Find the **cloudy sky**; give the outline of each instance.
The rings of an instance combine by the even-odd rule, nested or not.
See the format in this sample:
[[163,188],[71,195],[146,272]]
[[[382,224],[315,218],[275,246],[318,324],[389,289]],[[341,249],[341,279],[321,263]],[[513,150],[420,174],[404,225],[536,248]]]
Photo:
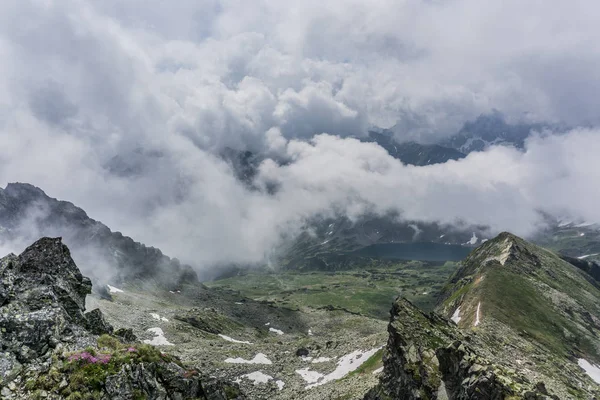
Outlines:
[[[293,233],[304,219],[336,209],[355,217],[365,210],[401,210],[407,218],[453,223],[458,219],[528,235],[539,222],[539,210],[600,222],[600,168],[596,167],[600,146],[600,68],[600,8],[588,0],[505,1],[455,0],[311,0],[299,1],[244,0],[2,0],[0,10],[0,186],[15,180],[35,184],[52,196],[73,202],[112,228],[199,266],[221,261],[258,261],[277,244],[282,233]],[[500,110],[509,121],[560,123],[574,128],[563,136],[533,137],[523,152],[499,146],[446,165],[407,167],[377,146],[355,140],[373,126],[395,127],[397,139],[435,142],[459,130],[463,123],[491,110]],[[276,195],[248,189],[236,180],[230,167],[218,156],[225,147],[250,150],[290,162],[282,166],[266,158],[255,181],[258,188],[274,182],[280,186]]]

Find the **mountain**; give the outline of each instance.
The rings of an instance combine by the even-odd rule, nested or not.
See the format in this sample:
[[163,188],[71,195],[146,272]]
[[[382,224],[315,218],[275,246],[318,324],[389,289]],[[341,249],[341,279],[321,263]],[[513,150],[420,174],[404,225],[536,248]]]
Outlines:
[[600,332],[600,289],[597,281],[583,269],[565,261],[552,252],[527,242],[509,233],[503,233],[474,249],[462,263],[443,290],[436,314],[426,315],[407,302],[400,300],[395,303],[389,327],[390,336],[384,358],[384,370],[379,384],[366,399],[404,398],[409,399],[496,399],[512,398],[539,399],[591,399],[600,396],[600,347],[598,339]]
[[383,258],[401,260],[407,259],[428,261],[451,260],[461,260],[472,247],[482,242],[489,232],[482,226],[466,226],[457,224],[453,226],[415,221],[400,220],[397,215],[366,215],[353,222],[346,217],[315,219],[308,221],[303,233],[278,251],[275,255],[279,264],[288,269],[347,269],[371,258]]
[[513,146],[520,149],[524,148],[525,140],[530,136],[532,131],[541,131],[550,127],[549,125],[541,124],[508,124],[500,112],[496,111],[490,114],[485,114],[480,116],[473,121],[469,121],[464,124],[460,131],[453,135],[449,138],[439,143],[442,146],[451,148],[466,154],[476,151],[482,151],[492,145],[504,145]]
[[382,147],[393,157],[400,160],[406,164],[420,166],[444,163],[450,160],[458,160],[464,158],[465,154],[453,148],[435,144],[421,144],[413,141],[405,142],[399,142],[394,139],[392,132],[384,130],[380,132],[372,131],[368,131],[368,137],[362,140],[368,142],[374,142]]
[[172,289],[177,288],[182,282],[190,280],[197,281],[197,277],[192,268],[166,256],[158,249],[146,246],[118,232],[113,232],[105,225],[89,217],[85,211],[69,202],[57,200],[46,195],[41,189],[27,183],[9,183],[5,189],[0,189],[0,242],[14,242],[23,243],[30,242],[41,236],[61,236],[72,249],[74,257],[82,267],[85,273],[90,274],[92,280],[101,280],[103,284],[110,280],[116,282],[127,280],[141,280],[154,282]]
[[177,358],[146,344],[139,343],[130,329],[114,330],[98,308],[85,313],[86,298],[92,288],[90,280],[82,275],[60,238],[42,238],[30,246],[19,256],[11,255],[0,259],[0,347],[2,354],[0,361],[0,398],[5,399],[161,399],[244,399],[234,383],[224,383],[188,368]]

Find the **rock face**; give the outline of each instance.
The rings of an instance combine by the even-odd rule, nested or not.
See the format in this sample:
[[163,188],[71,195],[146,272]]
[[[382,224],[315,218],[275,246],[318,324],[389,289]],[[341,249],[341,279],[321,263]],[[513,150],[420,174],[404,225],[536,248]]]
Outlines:
[[70,251],[59,238],[43,238],[34,243],[18,256],[10,255],[0,260],[0,395],[1,399],[62,398],[127,399],[139,398],[156,399],[217,399],[242,398],[235,386],[202,379],[197,371],[189,371],[175,358],[167,355],[148,345],[126,344],[109,335],[114,330],[105,320],[99,309],[85,313],[85,299],[92,287],[90,280],[82,275],[71,257]]
[[582,360],[591,365],[598,365],[600,358],[598,345],[600,314],[600,294],[596,280],[586,273],[586,268],[579,268],[561,259],[555,254],[506,232],[475,249],[461,264],[442,292],[436,314],[425,315],[405,300],[397,300],[392,310],[388,331],[390,335],[384,358],[384,368],[379,385],[366,396],[366,400],[383,399],[564,399],[596,399],[600,393],[597,378],[580,368]]
[[517,398],[540,399],[545,398],[525,378],[516,376],[506,369],[499,367],[480,355],[470,338],[458,329],[451,322],[436,314],[424,314],[404,298],[395,302],[391,312],[391,319],[388,329],[390,335],[384,357],[384,370],[381,376],[380,384],[365,396],[365,400],[411,399],[494,399]]
[[[197,281],[197,277],[191,266],[181,265],[178,260],[167,257],[158,249],[146,246],[118,232],[113,232],[105,225],[88,217],[85,211],[68,202],[57,200],[46,195],[40,188],[24,183],[9,183],[5,189],[0,189],[0,242],[13,240],[30,242],[41,236],[61,236],[71,249],[83,270],[88,272],[95,281],[105,277],[110,270],[114,275],[112,280],[150,280],[170,290],[177,288],[181,282]],[[94,271],[102,269],[102,276],[94,276]],[[33,230],[37,237],[29,237]]]
[[69,250],[62,243],[60,239],[44,238],[35,243],[18,256],[10,255],[0,260],[0,290],[3,294],[0,311],[1,350],[8,353],[7,359],[12,359],[13,363],[6,363],[0,372],[3,377],[10,376],[15,368],[20,368],[20,364],[29,362],[46,354],[66,338],[78,339],[86,337],[83,326],[87,324],[85,312],[85,297],[91,290],[90,280],[83,277],[71,259]]

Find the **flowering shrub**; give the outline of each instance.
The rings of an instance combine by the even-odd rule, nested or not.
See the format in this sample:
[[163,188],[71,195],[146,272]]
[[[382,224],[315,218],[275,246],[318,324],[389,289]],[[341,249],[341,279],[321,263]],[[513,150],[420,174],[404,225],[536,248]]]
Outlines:
[[100,354],[94,355],[88,352],[82,352],[80,353],[76,353],[69,356],[68,359],[69,362],[77,361],[81,361],[87,363],[98,364],[96,363],[102,364],[106,364],[112,359],[112,354]]
[[[72,353],[66,353],[53,360],[52,372],[33,380],[27,381],[27,390],[32,393],[37,390],[43,390],[58,393],[67,400],[96,399],[102,398],[102,391],[107,377],[118,373],[124,365],[133,365],[143,363],[152,363],[173,362],[182,367],[180,360],[173,356],[162,352],[155,347],[147,344],[124,344],[117,339],[108,335],[103,335],[98,338],[98,347],[89,347],[84,350]],[[184,377],[194,376],[194,372],[187,371]],[[62,385],[63,379],[67,380],[67,386]],[[29,396],[33,399],[38,397],[33,395]]]

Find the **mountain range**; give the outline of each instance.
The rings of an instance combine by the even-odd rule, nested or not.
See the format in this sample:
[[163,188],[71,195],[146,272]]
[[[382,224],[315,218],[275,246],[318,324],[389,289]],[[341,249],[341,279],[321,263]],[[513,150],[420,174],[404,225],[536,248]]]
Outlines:
[[101,283],[127,281],[143,279],[146,283],[153,281],[175,290],[182,282],[190,280],[197,281],[196,272],[188,265],[183,265],[176,259],[172,259],[164,255],[159,249],[146,246],[118,232],[113,232],[105,225],[89,217],[84,210],[68,202],[49,197],[41,189],[27,183],[9,183],[5,189],[0,188],[0,243],[11,243],[19,248],[42,236],[60,236],[69,245],[75,258],[86,274],[90,275],[93,280]]
[[20,256],[10,255],[0,260],[0,342],[3,356],[0,366],[0,391],[3,399],[74,399],[183,398],[222,399],[368,399],[593,399],[600,395],[600,350],[597,339],[600,332],[600,284],[582,265],[569,263],[552,252],[505,232],[474,249],[461,263],[441,291],[437,309],[427,314],[401,297],[392,304],[386,346],[378,347],[384,333],[383,322],[333,307],[322,309],[286,309],[274,303],[266,304],[236,294],[212,290],[192,282],[181,285],[181,291],[151,290],[127,282],[121,289],[109,285],[110,298],[89,295],[92,286],[88,278],[82,276],[61,239],[44,238],[31,245]]

